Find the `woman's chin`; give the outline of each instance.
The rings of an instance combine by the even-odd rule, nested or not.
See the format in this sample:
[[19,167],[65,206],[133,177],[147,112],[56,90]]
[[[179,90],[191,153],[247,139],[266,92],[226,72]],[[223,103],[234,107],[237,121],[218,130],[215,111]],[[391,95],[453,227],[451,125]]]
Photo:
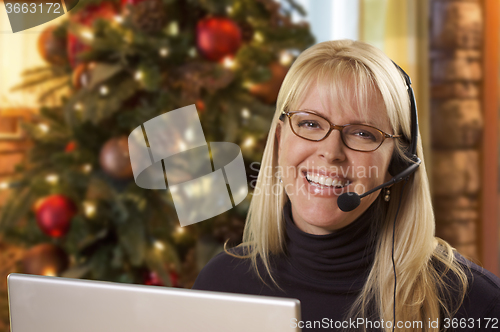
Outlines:
[[314,203],[301,200],[295,203],[292,199],[292,214],[295,222],[301,222],[305,228],[320,228],[331,231],[341,227],[346,223],[345,217],[345,213],[340,210],[335,202],[324,203],[318,202]]
[[312,222],[305,221],[305,225],[302,225],[301,229],[307,233],[319,235],[324,235],[329,234],[349,224],[346,220],[333,220],[335,221],[330,220],[320,221],[316,220]]

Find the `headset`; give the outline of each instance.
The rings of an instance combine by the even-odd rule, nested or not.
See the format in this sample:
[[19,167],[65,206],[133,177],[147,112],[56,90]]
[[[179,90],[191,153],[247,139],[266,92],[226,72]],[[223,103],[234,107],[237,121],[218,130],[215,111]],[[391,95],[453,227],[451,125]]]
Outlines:
[[[407,176],[414,172],[421,163],[421,160],[416,156],[418,133],[418,119],[416,103],[414,92],[411,85],[412,84],[411,80],[409,76],[403,69],[393,62],[402,75],[405,81],[409,97],[410,102],[411,122],[411,138],[409,146],[409,150],[404,151],[405,155],[414,163],[408,162],[397,155],[396,150],[394,151],[392,160],[389,166],[389,172],[391,175],[395,174],[399,174],[403,172],[407,169],[411,168],[411,172]],[[407,139],[404,138],[402,139],[408,143]]]

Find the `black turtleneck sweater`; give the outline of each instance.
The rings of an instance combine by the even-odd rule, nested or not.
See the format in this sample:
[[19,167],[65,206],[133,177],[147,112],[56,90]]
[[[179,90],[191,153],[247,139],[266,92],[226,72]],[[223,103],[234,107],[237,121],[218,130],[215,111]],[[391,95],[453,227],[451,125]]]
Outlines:
[[[290,201],[284,206],[284,215],[286,222],[286,252],[278,256],[271,256],[273,274],[283,291],[276,288],[265,271],[262,263],[259,267],[259,272],[269,286],[264,285],[250,267],[250,260],[236,258],[222,252],[213,257],[199,274],[192,289],[292,298],[299,299],[301,303],[301,320],[304,325],[303,331],[326,331],[332,329],[321,324],[324,318],[340,322],[348,320],[345,315],[362,288],[365,282],[374,260],[375,250],[374,246],[375,204],[371,205],[361,216],[350,224],[330,234],[324,235],[314,235],[303,232],[295,225],[292,215]],[[459,260],[471,268],[473,279],[469,278],[470,285],[467,297],[455,316],[459,327],[448,331],[500,331],[500,278],[455,253]],[[473,328],[460,328],[461,320]],[[242,254],[241,248],[232,248],[236,253]],[[316,320],[316,328],[308,328],[308,322],[312,327]],[[489,321],[489,328],[484,327]],[[480,323],[482,328],[477,329]],[[496,328],[490,329],[496,324]]]

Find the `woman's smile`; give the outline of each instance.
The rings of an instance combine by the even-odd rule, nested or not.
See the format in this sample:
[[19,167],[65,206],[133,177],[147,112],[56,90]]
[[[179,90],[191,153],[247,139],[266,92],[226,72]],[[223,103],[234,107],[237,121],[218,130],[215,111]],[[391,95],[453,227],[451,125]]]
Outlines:
[[[325,177],[321,175],[320,176],[309,173],[300,172],[300,177],[303,183],[307,188],[308,192],[315,195],[325,197],[339,196],[347,191],[351,184],[348,180],[337,179],[333,179],[329,177],[325,179]],[[308,176],[311,179],[307,179]],[[340,188],[338,186],[340,182]],[[320,183],[324,182],[324,184]]]

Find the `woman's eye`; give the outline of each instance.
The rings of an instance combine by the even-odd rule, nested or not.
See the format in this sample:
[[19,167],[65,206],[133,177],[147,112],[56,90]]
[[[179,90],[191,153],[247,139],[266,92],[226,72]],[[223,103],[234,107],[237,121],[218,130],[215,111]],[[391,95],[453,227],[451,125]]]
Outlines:
[[307,128],[316,129],[321,128],[321,127],[317,122],[313,121],[302,121],[298,123],[298,127],[303,127]]
[[373,140],[374,138],[374,136],[368,132],[363,131],[359,131],[353,134],[361,138],[364,138]]

